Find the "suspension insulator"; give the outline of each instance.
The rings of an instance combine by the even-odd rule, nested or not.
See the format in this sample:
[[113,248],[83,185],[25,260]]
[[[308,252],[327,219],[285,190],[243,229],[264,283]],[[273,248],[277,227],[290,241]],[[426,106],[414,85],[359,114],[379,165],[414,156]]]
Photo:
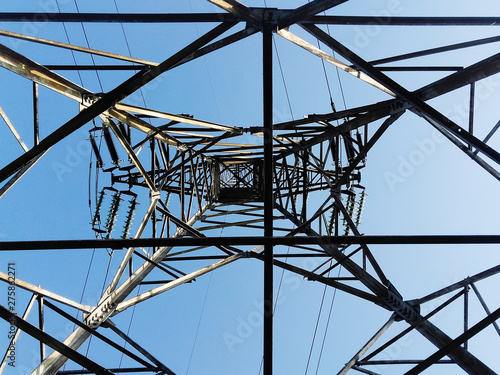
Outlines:
[[355,222],[356,226],[357,228],[361,222],[362,210],[363,212],[366,197],[366,193],[365,190],[363,190],[360,195],[360,199],[358,203],[358,209]]
[[89,138],[91,145],[93,151],[96,157],[96,163],[97,167],[102,169],[104,165],[101,157],[99,149],[95,140],[95,136],[91,134],[89,134]]
[[134,197],[128,202],[130,203],[126,218],[126,219],[124,227],[124,231],[122,237],[124,239],[128,238],[128,236],[134,216],[137,203],[137,199],[138,198]]
[[108,233],[106,238],[109,238],[112,231],[113,231],[121,200],[120,196],[120,192],[117,192],[113,195],[110,208],[105,226],[106,232]]
[[[354,191],[350,191],[347,197],[346,208],[346,210],[348,214],[351,218],[353,218],[355,209],[355,198],[356,196]],[[350,232],[350,227],[346,218],[344,216],[343,220],[343,224],[345,228],[344,231],[344,235],[346,235],[347,236]]]
[[335,210],[333,207],[330,213],[330,216],[328,226],[328,231],[329,235],[332,235],[335,225]]
[[98,222],[99,224],[100,222],[100,212],[103,201],[103,200],[105,193],[104,188],[100,193],[97,203],[96,207],[92,221],[92,227],[95,228]]
[[109,129],[107,126],[103,126],[103,132],[104,138],[110,154],[112,161],[112,162],[115,166],[119,166],[120,162],[118,154],[115,146]]

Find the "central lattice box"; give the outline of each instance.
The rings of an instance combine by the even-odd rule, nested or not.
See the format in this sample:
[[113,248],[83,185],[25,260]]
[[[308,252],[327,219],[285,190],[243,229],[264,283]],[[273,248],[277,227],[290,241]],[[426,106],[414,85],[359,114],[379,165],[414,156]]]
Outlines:
[[244,163],[239,162],[229,163],[214,163],[212,166],[212,191],[217,201],[223,203],[254,202],[262,202],[264,185],[263,178],[263,165],[262,161],[254,161],[256,162]]

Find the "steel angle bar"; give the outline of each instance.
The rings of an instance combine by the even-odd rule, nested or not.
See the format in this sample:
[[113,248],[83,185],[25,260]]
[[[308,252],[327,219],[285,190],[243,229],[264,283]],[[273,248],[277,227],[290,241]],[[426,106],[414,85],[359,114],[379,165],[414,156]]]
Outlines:
[[112,120],[106,121],[106,125],[110,127],[122,146],[126,151],[129,157],[144,179],[150,190],[153,197],[160,194],[157,188],[151,178],[134,151],[126,138],[117,127]]
[[[335,246],[324,244],[319,245],[330,255],[338,261],[343,260],[342,264],[344,268],[354,276],[379,298],[387,304],[384,307],[398,313],[405,320],[410,323],[420,319],[421,315],[407,302],[400,297],[395,289],[387,287],[350,259],[344,259],[345,255]],[[491,370],[474,356],[459,346],[449,353],[449,357],[465,370],[473,374],[493,374]],[[451,338],[429,321],[423,321],[416,329],[426,338],[438,348],[442,348],[452,342]],[[300,221],[281,208],[275,204],[276,208],[291,220],[295,225],[300,225]],[[317,235],[312,229],[307,228],[303,231],[308,235]]]
[[381,72],[392,71],[414,72],[431,71],[429,72],[446,71],[453,71],[451,72],[463,70],[465,68],[462,66],[389,66],[379,66],[377,67]]
[[[338,261],[342,261],[343,267],[354,276],[359,278],[359,279],[368,289],[381,298],[385,298],[388,294],[388,290],[386,286],[376,279],[353,261],[349,259],[338,249],[338,245],[326,242],[317,244],[329,255],[333,257]],[[275,203],[275,208],[289,219],[293,223],[298,226],[302,224],[301,220],[291,214],[279,205]],[[316,236],[317,234],[311,227],[304,227],[302,232],[309,236]],[[297,240],[297,237],[289,237]]]
[[292,237],[282,236],[275,236],[268,238],[261,236],[210,237],[188,238],[177,237],[173,238],[106,239],[60,240],[20,241],[6,241],[0,242],[0,251],[54,250],[89,249],[122,249],[131,247],[188,246],[240,245],[242,246],[261,245],[268,240],[273,246],[282,245],[288,246],[305,245],[335,246],[353,244],[384,245],[412,245],[435,244],[500,244],[500,235],[373,235],[351,236],[322,236],[312,233],[307,236]]
[[[423,100],[429,100],[459,88],[488,77],[500,72],[500,64],[495,63],[500,60],[500,54],[498,54],[480,61],[460,71],[445,77],[412,92]],[[392,106],[396,100],[389,100],[375,104],[322,115],[311,115],[304,119],[287,122],[275,125],[275,129],[287,128],[291,128],[298,125],[321,121],[331,121],[354,116],[358,116]],[[385,114],[388,115],[389,111]]]
[[332,138],[335,135],[340,135],[344,133],[381,119],[391,114],[391,112],[400,112],[405,109],[399,109],[395,111],[391,109],[390,103],[387,103],[374,110],[356,117],[353,119],[349,120],[338,126],[326,129],[323,134],[319,135],[307,140],[301,142],[300,147],[297,145],[292,145],[286,149],[279,152],[278,157],[285,157],[294,153],[305,147],[310,147]]
[[143,355],[153,363],[165,374],[171,375],[175,375],[175,373],[167,367],[150,353],[137,343],[133,340],[126,334],[119,329],[112,321],[108,320],[107,328],[109,328],[128,343],[130,345]]
[[415,303],[420,304],[425,303],[449,293],[456,290],[461,289],[466,286],[476,282],[487,278],[500,273],[500,265],[496,266],[476,274],[468,277],[463,280],[450,285],[439,290],[426,296],[414,300]]
[[[146,262],[127,280],[112,293],[110,297],[116,303],[122,302],[149,273],[155,268],[154,264]],[[157,263],[161,262],[171,249],[171,246],[164,246],[156,251],[151,258],[153,262]],[[201,207],[197,213],[191,217],[186,224],[191,227],[199,219],[208,208],[211,205],[207,204],[205,206]],[[179,227],[173,237],[181,237],[186,234],[186,230]]]
[[342,110],[324,114],[310,114],[301,119],[274,124],[274,130],[289,130],[294,129],[298,126],[307,124],[323,122],[331,122],[336,120],[345,119],[362,115],[368,112],[378,110],[388,106],[388,104],[392,102],[391,100],[382,102],[365,106],[358,107],[350,109]]
[[[4,180],[13,174],[20,168],[31,160],[81,127],[85,124],[140,88],[172,67],[184,58],[225,32],[235,24],[231,23],[222,23],[170,57],[156,67],[153,67],[148,70],[139,72],[112,90],[105,94],[99,99],[63,125],[44,139],[36,146],[0,170],[0,181]],[[1,55],[6,47],[0,45],[0,64],[5,61]],[[17,64],[12,65],[7,61],[8,66],[18,69]]]
[[5,46],[0,43],[0,66],[10,71],[57,92],[79,102],[82,102],[82,94],[92,94],[91,92],[42,66],[30,59]]
[[[474,146],[491,159],[500,165],[500,153],[485,144],[455,123],[427,104],[416,95],[410,92],[351,51],[315,25],[302,25],[302,27],[331,48],[335,50],[367,74],[387,87],[414,107],[418,112],[427,117],[436,128],[442,132],[441,128],[436,126],[436,123],[458,138],[470,145]],[[497,62],[500,58],[500,54],[494,56]]]
[[427,85],[413,92],[414,95],[425,101],[435,98],[441,95],[491,76],[500,72],[500,53],[498,53],[475,63],[455,73],[449,75]]
[[156,118],[160,118],[178,122],[183,123],[204,127],[226,132],[237,133],[242,134],[242,130],[238,128],[233,127],[196,119],[187,116],[181,115],[177,115],[155,110],[140,107],[128,104],[122,103],[117,103],[115,106],[116,109],[129,112],[136,113],[149,116]]
[[365,369],[362,368],[358,366],[353,366],[352,369],[358,371],[358,372],[370,375],[383,375],[379,373],[378,373]]
[[[385,275],[380,266],[374,257],[371,251],[365,243],[360,246],[363,248],[364,254],[368,259],[371,265],[375,271],[378,276],[380,280],[385,286],[390,287],[391,284]],[[361,236],[361,235],[354,222],[351,217],[347,211],[338,194],[333,194],[333,199],[334,197],[336,205],[342,213],[344,218],[354,234],[357,236]]]
[[281,29],[289,26],[296,23],[304,20],[319,13],[327,10],[343,3],[348,0],[315,0],[286,13],[278,19],[278,28]]
[[[485,143],[489,141],[489,140],[495,133],[500,127],[500,121],[497,122],[497,123],[488,134],[484,139],[483,142]],[[480,151],[477,150],[473,152],[476,154]]]
[[[419,374],[446,355],[451,356],[452,351],[457,349],[469,339],[476,335],[488,326],[500,318],[500,308],[499,308],[465,332],[430,356],[405,374],[406,375],[414,375]],[[464,370],[471,374],[484,375],[490,374],[493,375],[497,375],[491,369],[481,366],[479,360],[477,365],[471,369],[468,369],[461,366]]]
[[443,134],[447,138],[461,150],[495,178],[500,181],[500,171],[499,171],[484,160],[471,150],[471,146],[465,144],[455,137],[454,135],[447,131],[447,128],[441,124],[441,123],[426,115],[421,113],[422,117],[426,120]]
[[500,26],[500,17],[424,17],[420,16],[416,17],[393,16],[389,17],[379,16],[340,16],[318,15],[305,20],[300,23],[325,24],[352,25],[363,25],[398,26]]
[[[263,92],[263,129],[264,133],[263,146],[264,155],[263,160],[264,194],[264,236],[268,238],[273,238],[274,219],[273,215],[274,207],[273,187],[274,181],[273,175],[274,167],[273,142],[273,101],[274,97],[273,90],[273,30],[266,26],[263,31],[262,36],[262,62],[263,78],[262,82]],[[268,241],[264,241],[263,298],[263,375],[272,375],[273,371],[273,330],[274,280],[273,255],[274,250],[272,245]]]
[[[487,315],[490,315],[491,313],[487,305],[482,296],[477,288],[474,283],[470,283],[471,286],[478,299],[481,304]],[[500,328],[496,322],[494,322],[492,324],[499,335],[500,337]]]
[[194,52],[189,56],[182,60],[178,65],[181,65],[192,60],[205,55],[212,52],[236,42],[241,40],[247,37],[255,34],[261,30],[257,26],[248,25],[245,29],[228,36],[220,39]]
[[[355,296],[378,305],[384,307],[383,301],[375,295],[371,294],[367,292],[356,288],[349,285],[343,284],[333,279],[321,276],[315,273],[301,268],[288,263],[273,259],[273,265],[289,271],[300,275],[312,281],[316,281],[335,288],[347,293]],[[249,255],[260,260],[264,261],[264,255],[254,252],[250,252]]]
[[19,179],[35,165],[47,151],[36,157],[29,162],[20,169],[12,176],[10,180],[6,182],[4,186],[0,188],[0,198],[11,188],[19,181]]
[[[75,302],[65,297],[60,296],[44,289],[39,286],[36,286],[16,278],[15,285],[20,288],[24,289],[38,295],[43,296],[52,300],[57,301],[68,306],[75,308],[84,312],[88,312],[92,311],[93,307]],[[0,271],[0,280],[8,283],[9,281],[8,275]]]
[[350,162],[349,166],[345,169],[343,174],[336,183],[335,186],[338,187],[348,182],[349,176],[354,170],[359,163],[365,158],[368,152],[382,136],[383,134],[388,128],[392,124],[403,115],[404,111],[398,113],[391,116],[387,119],[384,122],[375,132],[373,135],[360,151],[354,160]]
[[416,328],[420,324],[424,321],[429,319],[436,314],[442,310],[463,295],[464,291],[462,290],[451,297],[426,315],[422,317],[418,320],[410,324],[410,326],[391,339],[386,342],[381,346],[372,352],[364,358],[364,361],[368,361],[376,356],[382,352],[391,345]]
[[171,136],[145,121],[131,114],[124,111],[118,110],[114,108],[109,108],[106,112],[106,114],[116,119],[117,120],[153,137],[169,145],[177,147],[183,147],[182,142]]
[[262,17],[259,12],[235,0],[207,0],[217,6],[227,11],[234,16],[241,20],[243,20],[251,23],[258,27],[262,27]]
[[[97,307],[87,316],[86,321],[87,325],[93,324],[92,328],[96,328],[103,323],[115,312],[116,306],[126,298],[144,279],[155,267],[154,263],[161,262],[172,247],[166,246],[158,249],[150,259],[153,262],[146,262],[141,266],[125,281],[109,295],[103,295]],[[32,373],[32,375],[43,373],[46,375],[55,375],[68,359],[59,353],[53,351]],[[64,343],[73,350],[78,349],[90,337],[90,333],[79,326],[65,341]],[[188,221],[188,225],[193,225],[209,207],[208,204],[203,207]],[[183,236],[185,233],[185,229],[178,229],[173,237]]]
[[149,66],[157,66],[158,63],[140,59],[138,59],[108,52],[97,50],[65,43],[54,41],[36,37],[3,30],[0,30],[0,35],[22,40],[28,41],[51,46],[72,50],[91,54],[115,59],[139,64],[143,64]]
[[345,375],[357,362],[370,348],[387,330],[394,322],[396,317],[393,313],[388,321],[378,330],[375,334],[362,348],[345,366],[337,375]]
[[386,63],[398,61],[435,54],[460,49],[497,42],[500,42],[500,36],[494,36],[496,37],[491,37],[479,39],[474,40],[460,43],[452,44],[445,46],[427,49],[414,52],[410,53],[402,54],[386,58],[369,61],[370,64],[374,65],[378,65]]
[[304,40],[291,33],[285,29],[281,29],[277,31],[277,34],[281,36],[285,39],[310,52],[319,57],[325,61],[350,74],[369,84],[386,93],[394,97],[395,95],[392,91],[381,84],[377,81],[373,79],[366,74],[344,63]]
[[[159,370],[155,367],[143,368],[130,368],[123,367],[125,368],[110,368],[109,371],[117,374],[138,373],[142,373],[146,372],[157,373],[157,375],[163,375],[164,372],[156,372]],[[66,370],[58,371],[57,375],[79,375],[94,374],[92,371],[83,369],[78,370]]]
[[90,332],[94,336],[107,344],[117,350],[126,355],[137,362],[146,367],[150,367],[151,364],[136,355],[123,347],[122,347],[100,333],[96,331],[91,329],[84,324],[53,304],[45,300],[45,305],[60,315],[74,324]]
[[[9,348],[7,349],[2,361],[0,364],[0,374],[2,374],[8,359],[10,351],[10,347],[16,343],[20,333],[20,329],[16,329],[16,331],[9,343]],[[37,294],[33,294],[25,310],[21,319],[26,320],[37,298]]]
[[9,119],[2,108],[0,106],[0,117],[2,117],[5,122],[16,139],[25,152],[29,150],[25,143],[22,140],[19,134],[16,130],[14,126]]
[[134,297],[119,303],[116,309],[117,312],[120,312],[139,303],[176,287],[182,285],[195,279],[198,277],[215,270],[223,266],[245,257],[245,253],[239,253],[230,256],[220,261],[178,278],[170,282]]
[[13,322],[17,327],[26,333],[49,346],[57,352],[60,353],[69,359],[90,370],[99,375],[111,375],[113,373],[106,369],[64,344],[54,338],[8,310],[4,307],[0,305],[0,318],[1,318],[9,322]]
[[54,65],[45,65],[45,67],[51,70],[56,71],[111,71],[115,70],[120,71],[132,71],[145,70],[149,67],[145,65],[127,65],[123,64],[119,65]]
[[2,12],[0,15],[0,21],[5,22],[26,22],[31,19],[35,22],[49,22],[104,23],[178,23],[205,22],[215,23],[224,22],[236,22],[239,20],[232,15],[227,13],[89,13],[66,13],[34,12]]

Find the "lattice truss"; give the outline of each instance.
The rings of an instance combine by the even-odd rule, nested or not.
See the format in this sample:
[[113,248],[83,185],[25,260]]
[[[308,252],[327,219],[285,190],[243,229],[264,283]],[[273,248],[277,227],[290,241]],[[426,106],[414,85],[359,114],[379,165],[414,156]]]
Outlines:
[[[61,142],[76,135],[84,139],[91,162],[91,180],[99,176],[91,195],[91,219],[86,234],[95,233],[96,240],[81,241],[65,232],[60,241],[2,242],[0,246],[15,260],[14,250],[61,249],[100,249],[103,263],[112,265],[102,293],[92,306],[60,295],[56,287],[47,289],[43,280],[15,280],[16,288],[32,296],[24,316],[18,305],[15,315],[2,298],[2,318],[18,327],[13,343],[28,335],[40,343],[40,357],[30,370],[34,374],[118,373],[123,371],[175,374],[183,371],[147,344],[163,322],[151,319],[146,338],[137,340],[126,333],[128,315],[136,306],[158,301],[179,288],[196,288],[195,279],[238,263],[267,264],[264,278],[283,268],[287,275],[299,275],[301,282],[330,287],[362,303],[361,311],[374,309],[384,318],[356,335],[359,350],[329,363],[322,373],[341,372],[417,374],[425,370],[493,374],[500,369],[498,358],[473,348],[474,340],[487,342],[495,353],[498,349],[498,296],[483,298],[479,288],[500,272],[500,266],[490,263],[490,267],[437,287],[432,294],[423,288],[419,297],[409,299],[390,279],[370,244],[498,242],[498,237],[376,237],[360,234],[361,216],[367,196],[378,187],[366,185],[362,178],[370,151],[375,150],[390,128],[410,116],[439,133],[491,181],[500,180],[500,155],[493,145],[500,122],[474,124],[475,87],[500,71],[500,54],[492,53],[500,37],[492,36],[440,42],[453,31],[472,26],[496,34],[499,17],[373,16],[344,0],[317,0],[289,9],[251,7],[232,0],[209,0],[212,13],[111,14],[105,13],[2,13],[0,60],[6,82],[16,82],[21,89],[7,88],[19,111],[34,113],[34,120],[16,123],[1,102],[2,134],[1,196],[16,198],[16,183],[30,176]],[[237,56],[239,45],[259,56],[256,76],[250,78],[260,85],[256,93],[235,84],[231,95],[243,97],[252,106],[262,103],[252,110],[258,120],[239,120],[236,112],[228,125],[163,105],[160,97],[153,106],[136,104],[139,91],[152,83],[167,87],[179,71],[183,74],[198,62],[227,50]],[[297,55],[322,59],[329,73],[336,72],[369,98],[368,102],[341,109],[339,100],[325,113],[300,112],[301,119],[273,120],[273,74],[276,88],[281,79],[273,49],[283,45]],[[157,62],[112,53],[113,38],[100,50],[49,36],[51,28],[38,27],[35,33],[7,31],[28,19],[41,24],[97,26],[111,22],[134,23],[138,35],[144,25],[168,25],[174,39],[176,27],[199,27],[198,36]],[[432,28],[436,40],[406,39],[400,53],[373,59],[337,40],[336,31],[355,32],[366,25],[385,30],[377,39],[407,32],[417,36],[420,30]],[[454,120],[439,108],[439,100],[458,91],[470,96],[465,124]],[[50,55],[62,49],[97,58],[92,64],[54,63]],[[123,368],[105,357],[87,355],[84,349],[92,337],[92,344],[106,353],[116,351],[128,357]],[[272,328],[264,325],[264,373],[270,374],[272,366]],[[103,90],[84,87],[75,72],[85,73],[98,71]],[[400,348],[409,336],[422,340],[397,358],[387,358],[387,349]],[[455,325],[449,334],[434,322],[434,316],[448,312]],[[61,326],[74,325],[66,339],[52,334],[51,318]],[[473,291],[475,311],[469,320],[469,294]],[[38,303],[40,321],[28,311]],[[57,100],[59,96],[74,100],[78,107]],[[292,85],[288,92],[312,95]],[[9,371],[9,349],[1,367]],[[150,35],[157,49],[164,39]],[[430,74],[416,84],[412,77],[426,73]],[[1,272],[0,278],[10,286],[8,272]],[[341,324],[356,327],[358,322],[347,319]],[[265,285],[265,295],[273,291],[273,283]],[[148,96],[162,95],[160,89],[149,91]],[[277,360],[274,366],[276,373],[284,373]],[[232,65],[226,54],[220,65]],[[269,323],[269,308],[265,306],[264,319]],[[262,352],[255,359],[257,374]],[[261,286],[261,271],[254,281]],[[64,119],[68,107],[74,114]],[[347,342],[343,336],[330,340]]]

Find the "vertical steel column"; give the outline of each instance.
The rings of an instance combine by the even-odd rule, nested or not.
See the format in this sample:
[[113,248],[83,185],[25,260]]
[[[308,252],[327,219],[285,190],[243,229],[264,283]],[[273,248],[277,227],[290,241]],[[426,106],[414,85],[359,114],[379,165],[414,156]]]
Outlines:
[[[39,296],[38,300],[38,304],[39,324],[39,328],[42,332],[43,331],[45,330],[44,311],[44,298],[43,296]],[[40,360],[42,363],[45,358],[45,345],[43,341],[40,341]]]
[[[263,31],[263,114],[264,136],[264,235],[267,240],[273,236],[273,87],[272,30],[270,27],[265,27]],[[265,241],[264,248],[265,259],[264,260],[264,346],[263,375],[272,375],[273,367],[273,279],[273,247],[270,241]]]
[[[472,82],[470,86],[470,94],[469,115],[469,132],[472,136],[473,135],[474,115],[475,94],[475,82]],[[469,145],[469,150],[473,151],[472,150],[472,145]]]
[[[464,288],[464,333],[468,331],[469,327],[468,328],[469,314],[469,300],[468,295],[469,291],[469,287],[467,284]],[[464,349],[468,350],[468,341],[466,340],[463,345]]]
[[33,82],[33,109],[34,131],[34,146],[37,146],[39,142],[39,120],[38,99],[38,84],[35,82]]

